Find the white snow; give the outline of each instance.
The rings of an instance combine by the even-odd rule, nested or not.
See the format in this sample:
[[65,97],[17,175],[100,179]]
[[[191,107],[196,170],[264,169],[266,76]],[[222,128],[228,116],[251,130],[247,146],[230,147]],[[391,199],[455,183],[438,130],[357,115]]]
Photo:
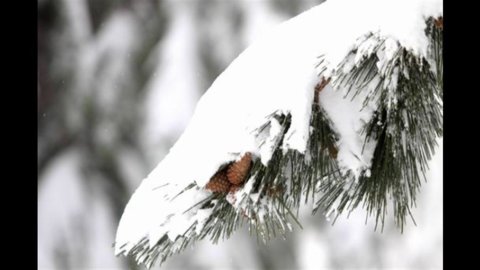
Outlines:
[[[280,123],[276,119],[272,119],[269,126],[266,130],[257,136],[259,143],[258,149],[262,164],[267,165],[272,156],[274,151],[277,146],[278,142],[278,137],[283,130]],[[267,133],[269,134],[264,134]]]
[[[326,76],[334,74],[335,69],[361,37],[370,33],[390,38],[420,56],[426,55],[427,41],[424,31],[426,18],[432,15],[436,16],[442,13],[442,0],[421,1],[407,0],[338,0],[327,2],[309,10],[264,34],[233,61],[230,65],[214,82],[198,103],[193,116],[185,131],[169,153],[142,183],[133,195],[125,210],[118,228],[115,253],[128,252],[142,237],[148,237],[152,246],[165,234],[172,240],[181,235],[193,224],[199,220],[194,217],[197,209],[184,214],[186,210],[208,196],[209,192],[194,187],[179,196],[173,197],[193,182],[202,188],[222,164],[235,160],[246,152],[251,152],[265,163],[271,158],[271,151],[260,148],[253,131],[265,123],[267,116],[277,111],[291,114],[291,126],[285,137],[282,147],[305,153],[309,131],[310,110],[313,99],[314,87],[320,79],[315,68],[319,56],[323,55],[326,61]],[[320,93],[320,102],[327,112],[340,136],[338,159],[341,166],[357,175],[369,167],[373,148],[367,146],[362,154],[363,137],[358,134],[359,128],[370,119],[373,108],[368,106],[361,111],[361,98],[351,101],[344,98],[344,90],[328,86]],[[394,42],[389,41],[388,51],[385,57],[389,57],[394,49]],[[273,125],[270,132],[277,128]]]
[[319,99],[321,106],[323,107],[334,124],[335,130],[339,133],[340,137],[338,144],[338,154],[337,159],[343,174],[346,174],[349,170],[353,173],[356,180],[362,171],[370,167],[376,143],[375,141],[370,141],[364,146],[365,138],[366,134],[360,133],[364,123],[368,123],[375,108],[370,101],[369,106],[362,109],[364,97],[367,91],[360,93],[358,97],[353,100],[349,98],[345,99],[344,96],[346,89],[340,89],[335,90],[332,86],[328,85],[320,92]]

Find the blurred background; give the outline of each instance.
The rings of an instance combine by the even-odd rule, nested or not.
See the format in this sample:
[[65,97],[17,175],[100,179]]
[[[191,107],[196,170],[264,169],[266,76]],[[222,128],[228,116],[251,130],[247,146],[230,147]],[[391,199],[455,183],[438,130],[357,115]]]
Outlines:
[[[140,182],[161,160],[188,123],[197,101],[213,81],[232,60],[256,38],[273,26],[324,1],[321,0],[44,0],[38,1],[38,269],[141,269],[130,260],[114,256],[112,246],[118,222],[128,199]],[[309,205],[300,214],[304,230],[297,228],[284,239],[279,238],[263,246],[245,230],[239,230],[232,238],[217,245],[204,241],[167,261],[161,269],[437,269],[443,269],[442,186],[443,176],[442,143],[440,139],[440,147],[430,166],[429,178],[422,188],[414,215],[417,226],[410,222],[402,235],[394,225],[390,216],[383,232],[373,230],[373,221],[365,222],[365,213],[361,208],[350,215],[339,218],[334,225],[321,213],[311,217]]]

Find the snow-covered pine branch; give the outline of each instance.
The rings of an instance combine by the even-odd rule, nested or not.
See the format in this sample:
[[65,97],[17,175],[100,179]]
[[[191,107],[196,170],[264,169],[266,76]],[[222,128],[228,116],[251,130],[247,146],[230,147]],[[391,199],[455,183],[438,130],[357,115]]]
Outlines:
[[199,102],[188,127],[164,159],[143,181],[127,205],[118,228],[114,253],[134,256],[137,262],[150,266],[157,260],[162,261],[195,241],[208,237],[215,241],[226,238],[245,222],[262,240],[292,230],[292,223],[299,223],[295,214],[298,207],[308,199],[315,200],[317,209],[339,214],[363,205],[382,227],[388,203],[392,205],[396,222],[402,229],[413,205],[429,159],[435,149],[437,137],[442,136],[442,0],[330,0],[282,24],[246,49],[214,82]]

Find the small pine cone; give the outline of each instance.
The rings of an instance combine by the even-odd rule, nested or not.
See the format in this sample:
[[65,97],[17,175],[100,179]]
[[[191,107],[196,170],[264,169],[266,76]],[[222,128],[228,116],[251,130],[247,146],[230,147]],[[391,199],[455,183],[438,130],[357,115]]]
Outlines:
[[233,163],[228,167],[228,169],[227,173],[228,179],[232,184],[237,185],[242,184],[245,180],[246,177],[249,172],[251,165],[252,160],[251,153],[246,153],[240,160]]
[[206,189],[211,191],[214,192],[226,193],[229,191],[231,184],[228,180],[226,170],[221,170],[214,175],[206,185]]

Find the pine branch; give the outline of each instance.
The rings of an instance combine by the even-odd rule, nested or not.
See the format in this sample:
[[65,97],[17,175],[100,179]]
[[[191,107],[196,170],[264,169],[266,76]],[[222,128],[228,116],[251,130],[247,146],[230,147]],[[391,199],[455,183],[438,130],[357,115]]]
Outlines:
[[[362,205],[367,211],[367,215],[374,217],[376,226],[383,228],[389,203],[393,205],[394,219],[399,228],[403,231],[407,216],[411,216],[410,208],[414,207],[417,194],[436,146],[436,138],[443,135],[443,117],[442,113],[443,81],[442,31],[434,19],[429,19],[426,32],[430,40],[429,59],[422,58],[402,47],[399,43],[373,33],[366,35],[335,70],[329,78],[323,78],[327,62],[320,56],[318,66],[320,70],[319,79],[310,113],[310,131],[306,152],[302,153],[285,147],[283,143],[291,127],[291,115],[277,110],[267,117],[264,123],[253,132],[261,147],[271,147],[272,155],[267,164],[255,157],[244,181],[233,189],[221,187],[213,189],[207,184],[206,190],[216,191],[211,195],[188,209],[184,214],[196,215],[200,212],[206,213],[207,218],[203,222],[195,221],[185,233],[172,241],[166,233],[157,243],[150,243],[146,236],[126,254],[135,256],[136,261],[149,267],[158,260],[161,264],[170,256],[184,249],[189,245],[207,237],[215,243],[230,236],[239,226],[248,225],[250,232],[263,242],[292,230],[292,222],[301,226],[298,216],[299,206],[311,199],[316,203],[314,213],[321,209],[336,213],[336,218],[345,211],[350,212]],[[361,133],[365,138],[364,144],[376,142],[370,169],[365,167],[358,178],[350,169],[340,167],[337,157],[340,135],[325,109],[319,104],[319,93],[327,84],[348,89],[345,98],[354,99],[364,98],[363,105],[375,104],[376,111],[370,121],[365,124]],[[203,189],[195,185],[190,185],[183,192]],[[220,166],[219,171],[227,170],[231,163]],[[368,51],[361,46],[368,43],[370,47]],[[279,127],[279,132],[274,134],[275,127]]]
[[[432,18],[428,22],[427,34],[431,40],[431,50],[435,67],[433,71],[426,59],[419,57],[399,46],[392,59],[382,65],[378,55],[382,55],[386,49],[385,39],[371,34],[363,41],[376,44],[371,54],[358,63],[347,73],[342,73],[345,66],[351,66],[348,62],[355,57],[348,57],[338,68],[337,80],[333,82],[349,88],[347,96],[354,98],[362,91],[370,91],[364,102],[364,106],[376,98],[377,110],[373,118],[364,128],[367,142],[371,140],[377,141],[371,168],[363,173],[357,185],[349,185],[348,180],[325,182],[320,187],[323,196],[317,203],[316,211],[320,206],[327,209],[334,207],[338,215],[346,210],[351,211],[362,203],[369,215],[375,215],[376,227],[381,224],[382,230],[387,210],[387,206],[390,198],[393,205],[395,222],[403,232],[407,216],[411,216],[410,208],[415,206],[416,196],[425,177],[428,162],[434,154],[437,138],[443,135],[443,125],[442,102],[443,94],[442,79],[443,57],[441,53],[442,43],[442,32],[434,26]],[[350,56],[354,56],[359,51],[353,50]],[[338,205],[333,204],[338,200]]]

